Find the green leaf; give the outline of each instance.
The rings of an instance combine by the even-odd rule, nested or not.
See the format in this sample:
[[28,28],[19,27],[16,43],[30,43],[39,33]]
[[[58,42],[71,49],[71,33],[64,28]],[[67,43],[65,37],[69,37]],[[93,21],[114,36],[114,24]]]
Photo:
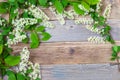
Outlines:
[[55,0],[54,7],[55,5],[56,10],[60,13],[62,13],[64,9],[63,5],[62,4],[59,0]]
[[2,13],[7,13],[7,10],[0,7],[0,13],[1,13],[4,14]]
[[36,78],[38,79],[34,79],[37,80],[42,80],[40,78]]
[[29,16],[28,12],[24,12],[23,14],[23,18],[29,18]]
[[30,46],[32,48],[37,48],[39,46],[39,42],[40,42],[38,34],[34,31],[33,31],[30,36],[31,41]]
[[112,57],[116,58],[117,57],[117,53],[113,52],[112,55]]
[[64,8],[68,5],[68,0],[61,0],[61,2]]
[[4,45],[0,44],[0,56],[2,54],[3,50],[3,46]]
[[40,5],[42,6],[46,6],[47,4],[47,0],[38,0]]
[[10,18],[11,20],[15,18],[18,14],[19,13],[14,11],[18,8],[16,7],[11,7],[10,14]]
[[8,1],[13,3],[14,2],[16,1],[14,0],[8,0]]
[[29,0],[29,4],[30,3],[34,5],[36,5],[37,1],[38,0]]
[[19,3],[24,3],[26,1],[24,0],[18,0]]
[[112,47],[112,50],[116,53],[120,52],[120,46],[116,46],[116,45]]
[[91,5],[95,5],[101,1],[99,0],[84,0]]
[[6,74],[8,75],[8,80],[16,80],[15,73],[12,71],[8,70]]
[[7,13],[8,11],[8,9],[10,6],[8,2],[0,2],[0,13]]
[[29,39],[27,38],[26,38],[21,41],[24,43],[28,43]]
[[79,4],[78,3],[74,3],[73,6],[75,12],[80,15],[84,15],[85,13],[85,11],[81,10],[78,6]]
[[28,69],[26,72],[26,74],[28,74],[34,71],[32,70],[34,69]]
[[17,75],[17,80],[25,80],[25,76],[23,74],[19,73],[15,74]]
[[86,2],[82,1],[81,3],[82,7],[83,5],[85,9],[89,11],[90,9],[90,7]]
[[117,59],[114,57],[112,57],[111,60],[114,61]]
[[20,56],[13,56],[9,55],[9,56],[5,58],[5,63],[10,66],[14,66],[18,64],[19,64],[20,60]]
[[42,32],[46,29],[45,28],[44,26],[40,26],[35,29],[37,32]]
[[49,33],[45,32],[43,32],[42,35],[42,40],[45,41],[49,40],[51,37],[51,35]]

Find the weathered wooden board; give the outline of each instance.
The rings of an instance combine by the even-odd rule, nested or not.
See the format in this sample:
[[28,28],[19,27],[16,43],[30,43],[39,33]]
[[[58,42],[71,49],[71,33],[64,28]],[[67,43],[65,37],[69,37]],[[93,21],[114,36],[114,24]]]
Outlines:
[[[87,39],[91,36],[99,36],[99,35],[90,31],[85,28],[85,25],[79,24],[81,25],[77,25],[73,22],[75,21],[70,20],[66,20],[66,24],[64,25],[62,25],[58,22],[60,21],[51,21],[56,27],[53,29],[47,29],[47,33],[48,31],[52,36],[52,38],[47,42],[51,42],[66,41],[87,41]],[[120,35],[120,20],[118,19],[111,19],[107,21],[109,22],[108,23],[111,25],[112,29],[111,33],[113,37],[116,41],[119,41],[120,40],[120,36],[117,35]]]
[[101,64],[82,64],[80,65],[43,65],[41,66],[42,74],[42,80],[120,80],[120,72],[118,72],[117,67],[117,65]]
[[[114,62],[110,60],[111,55],[112,51],[111,53],[111,46],[113,45],[109,44],[94,44],[87,42],[59,42],[55,43],[42,43],[38,48],[34,49],[30,49],[31,55],[31,57],[30,57],[33,62],[36,62],[42,64],[71,64],[88,63],[112,63]],[[14,52],[12,53],[19,53],[22,49],[25,46],[29,46],[27,45],[20,44],[13,47]],[[120,45],[120,42],[116,43]]]
[[[112,3],[112,12],[110,18],[115,19],[120,19],[120,14],[119,16],[120,12],[120,0],[102,0],[104,5],[103,10],[104,10],[106,5],[110,3]],[[51,20],[56,20],[56,18],[54,14],[49,10],[47,9],[43,9],[44,12],[49,16]],[[1,2],[3,2],[4,1],[4,2],[8,0],[1,0],[0,1]],[[6,19],[8,17],[7,15]],[[77,18],[78,18],[78,17],[77,16]]]

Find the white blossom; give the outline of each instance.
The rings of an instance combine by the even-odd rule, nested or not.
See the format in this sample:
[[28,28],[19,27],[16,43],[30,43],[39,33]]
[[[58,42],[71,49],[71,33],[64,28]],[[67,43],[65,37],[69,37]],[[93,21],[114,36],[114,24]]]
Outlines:
[[85,24],[89,25],[93,23],[93,19],[89,18],[81,18],[77,20],[75,20],[75,24]]
[[96,6],[96,11],[99,12],[102,5],[101,2],[103,0],[99,0],[99,2]]
[[37,19],[41,19],[43,21],[39,24],[42,25],[49,28],[54,28],[55,26],[49,21],[49,17],[38,7],[35,7],[33,4],[30,8],[29,6],[29,10],[31,13],[29,14],[31,14]]
[[40,25],[50,28],[54,28],[55,27],[51,22],[47,21],[44,21],[40,23]]
[[32,79],[30,80],[34,80],[38,78],[41,78],[40,73],[40,68],[39,64],[35,63],[33,67],[33,71],[29,74],[29,77]]
[[64,17],[67,17],[69,19],[74,19],[76,14],[75,13],[73,9],[72,9],[68,11],[64,11],[64,15],[63,13]]
[[22,40],[23,40],[27,37],[24,31],[24,27],[28,25],[32,25],[37,23],[38,22],[37,19],[27,18],[19,18],[21,19],[17,19],[13,21],[12,22],[12,23],[14,27],[13,31],[8,34],[10,34],[14,35],[14,38],[12,39],[11,40],[8,36],[8,41],[7,42],[8,46],[10,46],[14,44],[14,45],[20,42],[22,42]]
[[60,24],[64,25],[65,23],[64,17],[63,14],[58,13],[55,9],[56,8],[50,7],[49,8],[49,9],[56,17],[60,23]]
[[32,72],[28,73],[28,75],[30,78],[30,80],[36,80],[37,78],[41,78],[40,71],[40,65],[37,63],[33,64],[33,63],[29,61],[29,57],[30,53],[27,47],[24,47],[22,51],[20,52],[21,62],[20,61],[19,65],[16,70],[18,71],[16,72],[21,72],[22,74],[26,76],[27,75],[25,75],[27,70],[29,69],[30,70],[31,68]]
[[96,43],[105,43],[106,42],[105,38],[96,36],[92,37],[89,37],[88,40],[89,42]]
[[109,18],[111,13],[112,5],[110,4],[108,4],[105,9],[103,13],[103,15],[105,18]]
[[5,26],[4,21],[5,23],[5,20],[1,18],[0,19],[0,26]]
[[87,30],[88,28],[88,30],[93,32],[99,34],[102,32],[101,29],[95,28],[94,27],[90,25],[87,25],[85,26]]
[[49,18],[39,7],[35,7],[33,4],[30,8],[29,6],[29,10],[34,17],[38,19],[41,19],[47,21],[45,20],[49,20]]

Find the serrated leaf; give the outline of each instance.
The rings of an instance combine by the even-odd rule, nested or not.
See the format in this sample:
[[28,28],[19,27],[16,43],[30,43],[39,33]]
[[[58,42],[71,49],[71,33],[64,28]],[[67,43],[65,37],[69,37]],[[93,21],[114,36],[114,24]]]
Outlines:
[[19,64],[20,60],[20,56],[13,56],[9,55],[9,56],[5,58],[5,63],[10,66],[14,66],[18,64]]
[[56,10],[60,13],[62,13],[64,9],[63,5],[62,4],[59,0],[55,0],[54,7],[55,5]]
[[7,72],[8,78],[8,80],[16,80],[15,73],[12,71],[8,70]]
[[31,41],[30,46],[32,48],[37,48],[39,46],[39,42],[40,42],[38,34],[34,31],[33,31],[30,36]]
[[85,11],[81,10],[78,6],[79,4],[78,3],[74,3],[73,6],[75,12],[80,15],[84,15]]
[[46,6],[47,4],[47,0],[38,0],[40,5],[42,6]]
[[45,41],[49,40],[51,37],[51,35],[49,33],[45,32],[43,32],[42,35],[42,40]]

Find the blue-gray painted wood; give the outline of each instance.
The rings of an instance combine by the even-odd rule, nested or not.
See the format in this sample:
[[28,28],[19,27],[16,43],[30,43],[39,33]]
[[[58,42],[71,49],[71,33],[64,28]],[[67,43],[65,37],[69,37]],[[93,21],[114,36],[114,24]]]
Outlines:
[[120,80],[120,73],[117,68],[117,65],[103,64],[79,64],[81,65],[77,64],[75,65],[44,65],[41,67],[42,73],[42,80]]
[[[52,36],[52,38],[47,42],[56,42],[60,41],[58,42],[62,41],[60,42],[67,41],[87,41],[87,39],[91,36],[99,36],[99,35],[88,30],[84,27],[86,25],[79,24],[81,25],[77,25],[73,22],[75,21],[69,20],[67,20],[65,25],[61,25],[58,21],[51,21],[56,27],[53,29],[47,29],[47,33],[48,31]],[[112,29],[111,33],[113,37],[116,41],[119,41],[120,40],[120,36],[117,35],[120,35],[120,23],[119,25],[120,21],[120,20],[116,19],[111,19],[107,22],[111,25]]]

